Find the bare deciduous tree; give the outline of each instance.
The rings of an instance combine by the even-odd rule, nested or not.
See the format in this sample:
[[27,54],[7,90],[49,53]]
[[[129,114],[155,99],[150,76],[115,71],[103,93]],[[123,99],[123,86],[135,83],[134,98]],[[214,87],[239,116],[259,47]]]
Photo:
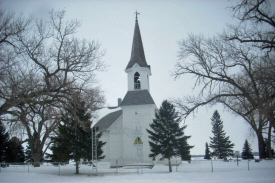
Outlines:
[[[23,15],[19,16],[16,16],[15,12],[4,10],[0,8],[0,80],[3,80],[9,67],[15,64],[16,51],[14,49],[18,47],[18,43],[17,36],[25,33],[28,31],[31,20],[31,18],[26,18],[25,19]],[[3,93],[2,88],[0,88],[0,95],[2,99]],[[3,101],[1,99],[1,105]]]
[[58,118],[70,103],[77,103],[76,97],[85,97],[92,111],[103,105],[104,100],[99,89],[94,86],[96,81],[95,77],[96,71],[100,71],[106,68],[104,63],[101,59],[105,52],[100,50],[100,44],[94,41],[91,42],[84,39],[79,39],[74,36],[77,30],[80,26],[80,22],[76,20],[65,20],[65,10],[61,11],[50,11],[50,21],[37,20],[32,22],[30,31],[15,35],[16,46],[12,47],[14,54],[3,57],[17,64],[9,64],[9,67],[3,67],[2,79],[0,82],[1,94],[0,113],[1,117],[10,121],[10,125],[24,127],[34,160],[39,162],[43,152],[48,148],[45,147],[47,139],[58,123]]
[[240,20],[240,25],[236,26],[231,26],[230,33],[228,38],[232,40],[234,39],[244,43],[245,42],[253,43],[256,46],[262,48],[260,49],[273,50],[274,52],[275,44],[275,18],[274,5],[268,0],[241,0],[238,4],[232,7],[231,8],[234,17]]
[[192,74],[196,79],[194,84],[195,88],[200,88],[200,93],[196,96],[186,96],[182,99],[176,99],[175,102],[182,110],[182,114],[185,118],[196,109],[201,106],[209,104],[213,105],[217,103],[222,103],[226,107],[236,114],[242,116],[251,126],[255,131],[258,137],[259,143],[259,151],[262,152],[262,129],[269,123],[269,132],[273,126],[275,130],[275,64],[274,60],[275,56],[274,48],[275,28],[275,14],[270,7],[270,2],[266,0],[243,0],[232,8],[235,17],[240,20],[239,26],[229,26],[229,29],[222,34],[209,39],[199,36],[190,35],[187,39],[180,42],[180,46],[179,57],[181,61],[177,63],[174,75],[176,78],[186,74]]
[[[181,42],[179,58],[183,60],[177,64],[174,74],[176,78],[186,74],[191,74],[196,78],[195,87],[201,87],[201,91],[197,97],[187,96],[182,99],[178,99],[174,101],[181,110],[184,117],[186,117],[196,109],[202,105],[221,103],[235,113],[242,116],[247,120],[248,115],[257,109],[257,111],[262,111],[262,113],[266,118],[268,117],[266,111],[274,111],[274,101],[272,98],[272,92],[267,92],[267,86],[266,86],[262,76],[264,70],[270,70],[262,65],[263,59],[266,62],[270,62],[270,57],[260,51],[252,45],[247,44],[246,46],[236,41],[227,41],[223,35],[211,39],[207,39],[202,36],[198,36],[190,35],[188,39]],[[263,122],[259,121],[255,122],[252,120],[247,121],[255,131],[257,133],[262,130]],[[259,124],[260,125],[260,129],[254,127],[254,123]]]

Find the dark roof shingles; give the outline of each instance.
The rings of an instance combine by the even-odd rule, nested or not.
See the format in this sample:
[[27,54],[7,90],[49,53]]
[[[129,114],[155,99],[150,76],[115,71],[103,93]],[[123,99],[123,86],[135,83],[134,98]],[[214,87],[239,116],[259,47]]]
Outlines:
[[136,20],[134,32],[132,47],[131,57],[129,62],[126,68],[127,69],[132,68],[136,62],[140,67],[148,67],[150,70],[150,66],[147,63],[145,57],[142,40],[138,23],[138,21]]
[[136,90],[134,91],[128,91],[123,100],[121,104],[121,106],[137,105],[154,104],[155,104],[153,99],[150,94],[148,90]]
[[113,113],[108,114],[99,120],[95,126],[96,127],[98,127],[98,130],[101,131],[108,129],[122,114],[122,110],[118,110],[120,111],[111,112]]

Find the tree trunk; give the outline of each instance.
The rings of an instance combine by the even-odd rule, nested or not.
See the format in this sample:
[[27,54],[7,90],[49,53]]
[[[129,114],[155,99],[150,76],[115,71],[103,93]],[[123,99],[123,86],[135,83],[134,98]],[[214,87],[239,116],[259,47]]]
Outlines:
[[30,137],[29,143],[31,150],[32,157],[34,162],[34,167],[40,167],[40,163],[42,156],[43,158],[42,148],[43,146],[41,144],[40,137],[38,133],[34,132],[33,134],[34,135]]
[[268,158],[272,158],[272,153],[271,144],[271,140],[272,126],[271,122],[269,123],[268,136],[267,146],[268,154]]
[[76,161],[76,173],[74,174],[79,174],[79,161]]
[[171,159],[169,157],[168,161],[169,165],[169,172],[172,172]]
[[275,116],[273,112],[273,110],[269,110],[271,111],[266,114],[266,115],[272,129],[272,126],[274,131],[273,131],[275,134],[275,117],[273,116]]
[[32,155],[34,163],[34,167],[40,167],[40,163],[41,157],[40,153],[36,153]]
[[261,159],[264,159],[265,158],[264,155],[264,140],[262,134],[262,133],[257,131],[256,133],[258,141],[259,158]]

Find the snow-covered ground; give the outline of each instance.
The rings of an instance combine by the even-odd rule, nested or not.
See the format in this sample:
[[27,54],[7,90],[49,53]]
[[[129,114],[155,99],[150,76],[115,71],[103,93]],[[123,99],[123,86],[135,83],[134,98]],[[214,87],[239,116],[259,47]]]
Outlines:
[[99,165],[97,175],[92,172],[92,166],[81,165],[79,175],[74,174],[75,170],[74,166],[72,165],[61,166],[59,171],[59,167],[45,164],[38,168],[35,168],[31,166],[11,166],[7,168],[1,169],[0,178],[0,183],[43,183],[47,182],[54,183],[86,183],[91,182],[102,183],[109,182],[126,183],[130,182],[137,183],[157,182],[158,183],[167,182],[171,183],[180,182],[189,183],[200,182],[219,183],[232,182],[251,183],[255,182],[256,183],[275,183],[275,160],[264,160],[258,163],[257,164],[254,160],[249,162],[249,171],[248,168],[248,162],[245,160],[240,161],[238,167],[236,162],[213,161],[213,172],[212,174],[211,161],[197,161],[195,160],[190,163],[186,162],[182,162],[182,164],[176,168],[175,166],[172,173],[168,173],[168,167],[164,165],[156,165],[151,169],[140,169],[138,174],[136,169],[131,169],[119,168],[117,174],[115,169],[111,169],[107,166],[103,164]]

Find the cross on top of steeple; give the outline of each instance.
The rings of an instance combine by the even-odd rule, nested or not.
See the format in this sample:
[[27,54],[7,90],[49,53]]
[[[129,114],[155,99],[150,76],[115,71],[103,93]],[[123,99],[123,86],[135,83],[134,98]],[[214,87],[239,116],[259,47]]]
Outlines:
[[136,11],[135,13],[136,15],[136,21],[138,19],[138,15],[141,14]]

